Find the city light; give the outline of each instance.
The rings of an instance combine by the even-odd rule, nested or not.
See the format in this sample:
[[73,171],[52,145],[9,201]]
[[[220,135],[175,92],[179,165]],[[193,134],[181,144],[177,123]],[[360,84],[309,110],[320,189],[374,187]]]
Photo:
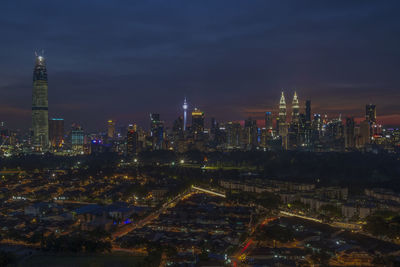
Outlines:
[[[35,10],[29,1],[19,5],[2,5],[0,25],[2,36],[0,119],[0,266],[79,266],[83,265],[196,266],[400,266],[400,120],[398,83],[400,70],[398,1],[336,1],[315,5],[298,1],[248,1],[241,3],[213,1],[153,3],[100,1],[91,3],[43,0]],[[35,50],[38,43],[47,49]]]

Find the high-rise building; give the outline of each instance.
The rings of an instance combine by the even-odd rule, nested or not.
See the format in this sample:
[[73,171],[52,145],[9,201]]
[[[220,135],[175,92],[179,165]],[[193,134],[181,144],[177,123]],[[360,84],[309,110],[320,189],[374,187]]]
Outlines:
[[62,147],[62,146],[64,142],[64,119],[60,118],[51,118],[49,121],[49,137],[50,143],[53,148]]
[[226,127],[226,139],[228,148],[232,149],[236,149],[241,147],[242,128],[240,124],[241,123],[233,122],[229,122]]
[[277,124],[278,134],[280,135],[282,134],[281,129],[281,125],[286,124],[286,114],[287,116],[286,109],[286,104],[283,90],[282,92],[279,105],[279,114]]
[[362,121],[359,126],[359,131],[357,137],[357,146],[358,148],[362,148],[366,146],[366,145],[370,143],[370,125],[368,121],[366,120],[364,121]]
[[289,135],[288,128],[288,123],[281,123],[280,126],[280,134],[282,141],[282,148],[285,150],[289,149],[288,148],[288,133]]
[[265,127],[267,131],[271,131],[273,128],[273,122],[272,113],[270,112],[266,112],[265,115]]
[[107,136],[110,140],[111,139],[115,137],[115,121],[111,120],[108,120],[107,125]]
[[138,135],[137,128],[136,124],[131,124],[128,126],[127,137],[126,135],[127,140],[126,145],[126,153],[128,157],[133,157],[138,151]]
[[195,108],[192,112],[192,131],[194,134],[195,135],[201,135],[204,131],[204,121],[205,115],[204,117],[204,112],[199,109]]
[[296,91],[295,93],[294,91],[294,96],[292,102],[292,122],[294,123],[298,123],[299,121],[299,102]]
[[187,100],[185,97],[184,102],[182,108],[183,106],[183,113],[184,111],[183,118],[183,131],[186,131],[187,125],[187,111],[188,107]]
[[180,116],[174,121],[172,129],[174,133],[174,135],[181,135],[183,131],[184,125],[184,120],[182,116]]
[[310,139],[311,137],[311,143],[316,143],[320,138],[322,130],[322,121],[321,114],[314,114],[313,116],[313,120],[311,126],[311,134]]
[[307,122],[311,122],[311,100],[306,100],[306,111],[305,118],[306,122],[309,121]]
[[151,113],[150,116],[150,129],[152,144],[152,146],[154,150],[159,150],[163,148],[164,134],[164,124],[160,119],[160,114],[155,113]]
[[305,145],[309,146],[311,145],[312,137],[312,130],[311,111],[311,100],[306,100],[305,107],[305,114],[303,126],[304,126],[304,139]]
[[215,118],[213,116],[210,121],[211,121],[211,125],[210,128],[212,133],[214,133],[217,128],[218,128],[218,124]]
[[371,104],[367,104],[366,107],[366,121],[371,125],[375,123],[376,123],[376,105]]
[[290,147],[290,149],[296,149],[298,145],[299,145],[303,142],[301,134],[302,131],[300,123],[299,102],[296,91],[294,94],[292,102],[292,113],[290,126],[288,130],[288,147]]
[[178,151],[178,147],[183,143],[184,139],[184,133],[183,129],[184,125],[183,117],[181,116],[179,116],[173,123],[172,131],[172,135],[170,139],[170,142],[171,140],[173,145]]
[[354,118],[350,117],[348,117],[346,118],[345,131],[345,135],[344,133],[345,139],[345,148],[347,149],[351,149],[355,147],[355,125]]
[[72,149],[73,151],[83,153],[84,149],[84,140],[85,140],[84,136],[84,132],[82,128],[78,125],[73,125],[73,127],[71,133],[71,141]]
[[285,123],[286,121],[286,105],[285,98],[283,90],[282,92],[279,105],[279,119],[280,123]]
[[249,119],[245,120],[244,129],[244,140],[243,144],[245,145],[247,149],[255,149],[258,145],[258,131],[257,122],[258,121],[254,120],[250,117]]
[[32,116],[33,138],[33,144],[36,151],[46,151],[49,147],[49,138],[48,115],[48,92],[47,71],[46,67],[45,58],[41,55],[36,54],[36,61],[33,74],[33,82],[32,105]]

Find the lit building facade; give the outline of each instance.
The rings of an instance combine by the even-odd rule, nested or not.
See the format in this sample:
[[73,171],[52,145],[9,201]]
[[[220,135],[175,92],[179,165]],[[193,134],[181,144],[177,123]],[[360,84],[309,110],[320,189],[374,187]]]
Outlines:
[[79,153],[83,153],[84,149],[84,139],[85,141],[84,133],[83,129],[79,126],[75,125],[72,130],[71,133],[71,140],[72,150]]
[[45,58],[40,55],[36,55],[36,61],[33,74],[33,82],[32,105],[32,117],[33,139],[33,143],[35,151],[44,151],[48,150],[49,146],[48,103],[48,90],[47,71],[46,67]]
[[195,108],[192,112],[192,132],[196,135],[202,134],[204,130],[204,121],[205,115],[204,117],[204,112],[199,109]]
[[126,153],[128,157],[133,157],[138,151],[138,135],[137,128],[136,124],[131,124],[128,126],[126,148]]
[[284,93],[282,90],[279,106],[279,122],[281,123],[285,123],[286,121],[286,115],[287,117],[286,108],[286,103]]
[[107,137],[110,139],[114,138],[115,134],[115,121],[111,120],[108,120],[107,125],[108,126],[107,129]]
[[151,139],[152,147],[154,150],[158,150],[163,149],[164,133],[164,125],[162,121],[160,119],[160,114],[155,113],[151,113],[153,114],[150,114],[150,123]]
[[295,93],[294,91],[294,96],[292,102],[292,122],[295,123],[299,123],[299,102],[296,91]]
[[279,115],[277,119],[277,131],[279,135],[282,135],[281,128],[282,128],[281,126],[285,127],[284,124],[286,124],[286,115],[287,117],[286,108],[286,103],[284,93],[282,90],[280,101],[279,104]]

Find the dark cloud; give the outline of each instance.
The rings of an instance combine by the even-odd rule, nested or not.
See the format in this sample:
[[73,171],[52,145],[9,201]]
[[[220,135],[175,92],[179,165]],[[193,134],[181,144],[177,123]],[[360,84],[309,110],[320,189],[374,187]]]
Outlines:
[[285,88],[289,103],[295,87],[301,100],[312,99],[314,111],[336,115],[341,113],[362,116],[365,104],[372,102],[378,104],[378,114],[385,123],[400,123],[399,110],[397,106],[400,62],[400,20],[397,12],[400,5],[397,1],[257,1],[105,1],[27,1],[1,1],[0,8],[1,57],[0,66],[1,79],[0,84],[0,120],[4,120],[14,127],[26,127],[30,120],[31,83],[34,49],[45,49],[48,64],[50,115],[63,117],[69,122],[77,121],[90,129],[102,128],[108,118],[118,119],[122,124],[135,121],[144,126],[148,124],[148,112],[159,112],[165,120],[171,121],[179,115],[182,98],[187,95],[192,106],[197,106],[205,110],[208,117],[214,116],[221,120],[238,120],[250,116],[262,116],[264,110],[274,109],[279,98],[281,88]]

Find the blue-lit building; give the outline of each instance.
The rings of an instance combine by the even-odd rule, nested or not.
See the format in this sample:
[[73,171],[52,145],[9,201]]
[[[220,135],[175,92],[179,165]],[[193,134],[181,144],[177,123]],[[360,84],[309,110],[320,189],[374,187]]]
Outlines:
[[164,134],[164,124],[160,119],[160,114],[153,113],[151,114],[150,115],[150,129],[151,133],[153,150],[159,150],[163,148]]
[[77,152],[83,152],[84,148],[84,133],[83,129],[79,126],[74,126],[71,132],[71,140],[72,150],[76,151]]

